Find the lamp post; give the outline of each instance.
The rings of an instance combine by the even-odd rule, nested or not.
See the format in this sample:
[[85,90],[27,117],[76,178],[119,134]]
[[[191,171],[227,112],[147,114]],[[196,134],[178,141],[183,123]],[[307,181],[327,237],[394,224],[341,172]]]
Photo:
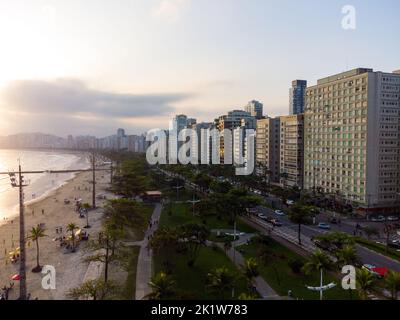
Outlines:
[[200,199],[196,200],[195,197],[195,193],[193,193],[193,199],[191,200],[187,200],[187,202],[192,204],[192,211],[193,209],[192,213],[194,217],[195,214],[195,204],[200,202],[201,201]]
[[323,268],[320,268],[320,286],[316,287],[306,286],[306,288],[312,291],[318,291],[320,294],[320,300],[323,300],[323,292],[333,288],[336,287],[336,284],[334,283],[333,282],[326,285],[323,285]]
[[177,180],[177,185],[174,187],[172,188],[175,188],[177,192],[177,200],[176,200],[178,203],[179,195],[179,189],[183,188],[183,186],[179,186],[179,184]]

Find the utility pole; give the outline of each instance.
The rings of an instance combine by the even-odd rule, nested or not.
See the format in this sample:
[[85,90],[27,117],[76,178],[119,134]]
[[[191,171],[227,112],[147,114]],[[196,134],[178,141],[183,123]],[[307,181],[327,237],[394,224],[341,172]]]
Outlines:
[[92,156],[92,180],[93,178],[92,185],[92,208],[95,209],[96,207],[96,192],[95,188],[96,184],[96,178],[95,171],[96,173],[95,164],[95,154],[93,151]]
[[177,201],[176,199],[177,203],[179,199],[179,189],[183,188],[183,186],[179,186],[179,182],[177,179],[177,183],[176,187],[172,187],[175,188],[177,191]]
[[25,232],[24,209],[24,198],[23,187],[25,187],[23,174],[22,176],[21,164],[19,162],[18,179],[18,183],[15,177],[15,173],[9,173],[12,187],[19,187],[19,220],[20,234],[19,238],[20,254],[19,277],[20,275],[20,291],[19,300],[27,300],[26,275],[26,263],[25,240]]
[[113,165],[111,160],[110,169],[110,183],[112,186],[113,180]]

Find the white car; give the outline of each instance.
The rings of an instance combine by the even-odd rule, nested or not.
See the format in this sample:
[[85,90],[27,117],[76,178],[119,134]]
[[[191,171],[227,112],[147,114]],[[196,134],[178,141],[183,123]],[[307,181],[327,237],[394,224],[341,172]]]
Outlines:
[[267,217],[265,216],[267,215],[261,214],[256,215],[259,216],[257,217],[263,220],[266,220]]
[[293,205],[295,202],[292,200],[287,200],[286,203],[288,205]]
[[281,210],[276,210],[274,211],[276,215],[283,216],[285,213]]

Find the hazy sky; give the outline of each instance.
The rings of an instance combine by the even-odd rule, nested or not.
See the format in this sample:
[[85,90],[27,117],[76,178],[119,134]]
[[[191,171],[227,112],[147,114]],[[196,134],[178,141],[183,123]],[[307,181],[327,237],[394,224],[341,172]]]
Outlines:
[[[360,66],[385,71],[400,69],[400,0],[329,1],[315,0],[122,0],[0,0],[0,134],[35,131],[65,135],[69,133],[107,135],[121,126],[129,133],[139,133],[149,128],[167,127],[169,118],[175,113],[184,113],[208,121],[233,108],[240,108],[252,99],[263,101],[265,113],[269,115],[287,114],[288,110],[288,89],[293,79],[306,79],[312,84],[319,78]],[[357,24],[355,30],[344,30],[341,26],[343,5],[353,5],[356,9]]]

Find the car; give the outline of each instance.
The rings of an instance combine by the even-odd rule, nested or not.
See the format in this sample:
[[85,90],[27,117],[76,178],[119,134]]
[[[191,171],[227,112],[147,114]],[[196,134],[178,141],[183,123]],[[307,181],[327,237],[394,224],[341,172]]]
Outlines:
[[312,240],[317,247],[319,248],[327,251],[333,253],[338,249],[335,245],[331,244],[328,243],[328,242],[317,239],[312,239]]
[[339,221],[335,218],[332,218],[330,221],[331,224],[337,224],[338,222]]
[[285,213],[281,210],[276,210],[274,211],[276,215],[283,216]]
[[382,278],[384,277],[389,270],[386,268],[379,268],[373,265],[369,264],[363,264],[362,267],[363,269],[367,270],[376,277],[381,279]]
[[258,217],[259,218],[263,220],[267,220],[267,216],[263,214],[259,214],[257,215]]
[[370,221],[375,222],[385,222],[386,220],[384,216],[380,215],[378,216],[374,216],[370,218]]
[[289,206],[294,204],[295,203],[294,200],[292,200],[288,199],[286,202],[287,206],[288,204]]
[[400,241],[396,240],[392,240],[394,241],[388,243],[388,246],[391,247],[395,249],[400,249]]
[[321,223],[318,224],[318,228],[328,230],[332,229],[331,228],[331,226],[329,224],[321,222]]
[[390,216],[386,219],[389,221],[398,221],[399,220],[399,216]]
[[277,219],[271,219],[270,222],[273,226],[279,227],[282,226],[282,222],[281,222]]

